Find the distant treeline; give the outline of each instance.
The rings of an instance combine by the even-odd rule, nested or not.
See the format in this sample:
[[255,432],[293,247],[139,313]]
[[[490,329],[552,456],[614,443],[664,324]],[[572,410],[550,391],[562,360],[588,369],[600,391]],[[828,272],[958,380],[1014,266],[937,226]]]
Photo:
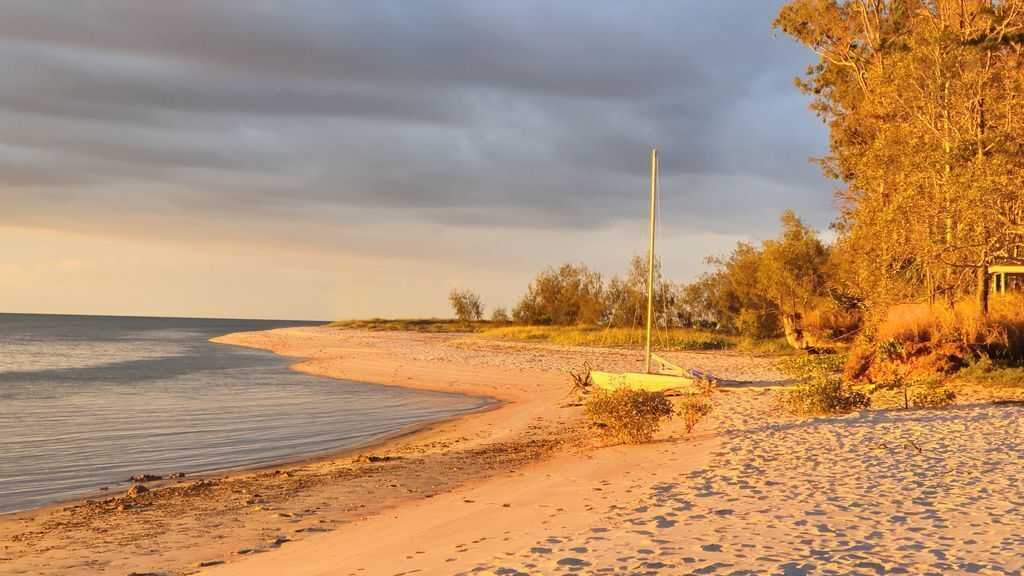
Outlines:
[[[659,327],[690,327],[712,329],[757,339],[774,337],[788,332],[795,346],[805,346],[802,327],[807,318],[825,309],[834,329],[844,329],[855,323],[856,299],[835,291],[832,273],[831,248],[822,243],[817,232],[807,226],[789,210],[781,218],[782,230],[778,237],[758,244],[740,243],[730,255],[708,259],[715,269],[690,284],[673,283],[662,278],[660,262],[654,262],[653,321]],[[626,276],[614,276],[606,281],[602,275],[582,264],[568,263],[541,271],[509,314],[504,308],[496,308],[491,320],[530,325],[641,327],[646,323],[648,261],[645,256],[634,256]],[[450,298],[457,316],[464,320],[482,319],[484,310],[478,297],[470,291],[453,291]]]

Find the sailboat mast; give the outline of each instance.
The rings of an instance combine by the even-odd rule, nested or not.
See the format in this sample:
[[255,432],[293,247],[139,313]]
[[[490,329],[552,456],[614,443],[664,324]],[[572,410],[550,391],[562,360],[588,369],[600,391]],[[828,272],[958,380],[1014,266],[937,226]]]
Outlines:
[[656,201],[658,182],[658,150],[653,148],[651,164],[651,200],[649,234],[648,267],[647,292],[646,335],[645,360],[645,373],[651,374],[651,349],[654,277],[655,259],[655,241]]

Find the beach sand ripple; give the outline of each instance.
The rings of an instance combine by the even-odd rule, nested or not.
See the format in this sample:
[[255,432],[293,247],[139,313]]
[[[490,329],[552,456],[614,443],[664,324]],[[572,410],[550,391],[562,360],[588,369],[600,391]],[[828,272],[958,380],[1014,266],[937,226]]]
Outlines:
[[[722,442],[705,468],[675,474],[666,463],[651,462],[659,480],[647,486],[637,505],[624,508],[610,501],[600,524],[572,532],[545,534],[536,547],[519,550],[495,563],[479,565],[464,573],[702,574],[944,574],[959,573],[1020,574],[1024,567],[1024,492],[1024,405],[967,404],[944,410],[869,411],[844,417],[785,421],[773,416],[770,394],[746,391],[721,394],[719,409]],[[559,544],[540,546],[554,539]]]

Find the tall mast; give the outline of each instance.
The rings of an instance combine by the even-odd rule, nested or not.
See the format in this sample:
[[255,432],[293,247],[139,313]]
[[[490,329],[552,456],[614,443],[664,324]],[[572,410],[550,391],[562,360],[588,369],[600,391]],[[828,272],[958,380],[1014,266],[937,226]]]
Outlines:
[[658,183],[658,154],[657,149],[652,149],[651,165],[651,198],[648,259],[647,303],[646,326],[645,373],[651,374],[651,349],[654,276],[655,260],[655,221],[656,199]]

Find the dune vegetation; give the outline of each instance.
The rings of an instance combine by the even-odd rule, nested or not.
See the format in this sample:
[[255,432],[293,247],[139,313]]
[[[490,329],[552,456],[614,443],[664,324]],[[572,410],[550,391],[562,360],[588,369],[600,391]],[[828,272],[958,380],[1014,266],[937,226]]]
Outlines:
[[[514,325],[489,328],[474,335],[476,339],[532,342],[574,346],[592,346],[632,348],[642,346],[644,335],[642,330],[626,328],[591,326],[561,326]],[[652,340],[660,350],[716,350],[737,348],[740,339],[735,336],[698,328],[678,327],[679,328],[662,329],[652,336]]]
[[484,331],[490,327],[490,323],[479,321],[465,321],[457,319],[426,318],[414,319],[392,319],[375,318],[359,320],[342,320],[329,323],[330,327],[345,329],[373,331],[392,331],[434,333],[471,333]]

